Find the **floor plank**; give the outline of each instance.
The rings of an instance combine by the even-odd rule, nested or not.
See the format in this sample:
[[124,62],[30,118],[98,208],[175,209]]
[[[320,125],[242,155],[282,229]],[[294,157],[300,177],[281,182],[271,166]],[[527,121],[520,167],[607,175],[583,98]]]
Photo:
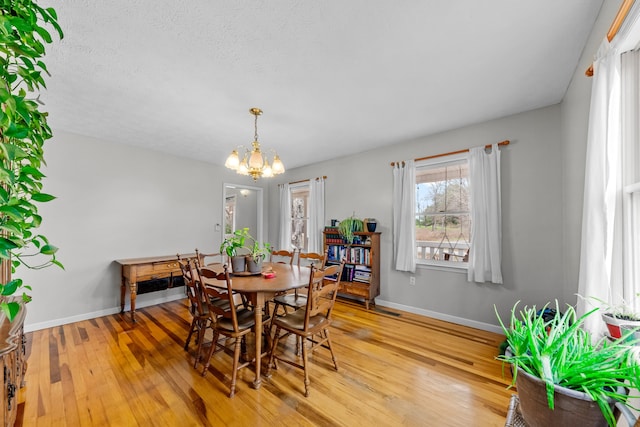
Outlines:
[[[183,348],[191,319],[185,299],[138,310],[136,324],[131,324],[128,316],[118,314],[38,331],[27,334],[28,366],[20,400],[17,426],[221,426],[273,425],[314,426],[503,426],[511,391],[507,389],[511,378],[503,378],[502,364],[495,360],[503,336],[388,308],[365,310],[361,304],[340,299],[335,308],[331,335],[340,369],[335,372],[328,351],[320,349],[311,355],[311,395],[305,399],[302,372],[281,362],[269,380],[265,377],[260,390],[252,389],[253,372],[250,367],[239,371],[235,398],[227,398],[232,358],[221,352],[215,354],[206,376],[201,376],[202,363],[193,368],[196,345],[193,341],[187,352]],[[291,355],[296,345],[292,336],[280,345]]]

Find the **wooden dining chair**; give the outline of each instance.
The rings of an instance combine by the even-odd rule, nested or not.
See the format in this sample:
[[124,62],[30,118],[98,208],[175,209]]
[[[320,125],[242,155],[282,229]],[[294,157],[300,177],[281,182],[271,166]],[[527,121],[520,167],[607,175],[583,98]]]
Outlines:
[[[330,352],[335,369],[338,370],[338,363],[332,347],[328,328],[331,324],[331,314],[339,288],[341,273],[344,266],[344,260],[341,264],[329,266],[322,270],[311,267],[312,271],[309,281],[307,303],[305,308],[282,317],[276,317],[273,324],[276,329],[271,348],[271,352],[266,374],[268,378],[271,374],[271,369],[277,369],[276,361],[279,360],[304,371],[305,396],[309,397],[310,387],[308,364],[308,347],[312,352],[319,347],[327,348]],[[292,359],[281,356],[277,354],[281,330],[294,335],[302,339],[302,365]],[[306,341],[310,341],[310,346],[306,346]]]
[[[234,293],[232,287],[232,283],[226,264],[221,272],[205,267],[201,268],[201,273],[210,278],[220,281],[221,286],[203,286],[213,331],[213,339],[207,355],[204,360],[203,377],[205,376],[210,365],[211,358],[218,347],[227,352],[232,350],[217,343],[220,335],[234,339],[234,343],[232,351],[233,363],[229,397],[234,397],[238,370],[249,365],[251,361],[240,362],[241,352],[246,354],[246,335],[250,333],[255,324],[254,313],[250,310],[241,305],[237,306],[234,301]],[[224,300],[227,304],[215,304],[215,300]]]
[[[192,315],[192,320],[187,338],[184,346],[184,350],[188,350],[189,344],[195,331],[196,333],[196,341],[198,345],[198,352],[203,340],[204,334],[210,320],[208,309],[203,299],[202,293],[194,272],[191,260],[178,259],[178,263],[181,269],[186,288],[186,292],[190,303],[190,311]],[[194,368],[197,366],[198,358],[196,357]]]
[[288,264],[293,266],[294,259],[297,251],[295,248],[293,251],[283,250],[272,251],[270,257],[270,262],[272,263],[276,262]]
[[[273,300],[275,304],[274,310],[274,314],[278,315],[278,310],[281,306],[285,312],[287,307],[297,310],[305,306],[307,301],[306,293],[302,290],[296,289],[291,292],[281,295],[277,295]],[[313,266],[318,269],[323,269],[326,262],[327,253],[322,254],[310,252],[298,252],[298,266]]]
[[201,266],[206,266],[212,264],[217,263],[224,264],[224,255],[220,253],[204,253],[200,252],[198,248],[195,249],[196,258],[199,262]]
[[312,265],[317,268],[322,269],[326,263],[327,257],[327,250],[323,254],[312,252],[303,252],[301,250],[298,254],[298,266],[308,266]]

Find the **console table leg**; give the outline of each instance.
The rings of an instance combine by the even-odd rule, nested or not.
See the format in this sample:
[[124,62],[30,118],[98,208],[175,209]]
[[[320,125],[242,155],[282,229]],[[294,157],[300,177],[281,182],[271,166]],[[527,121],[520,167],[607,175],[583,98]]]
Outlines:
[[135,315],[135,307],[137,292],[137,283],[131,283],[130,286],[130,291],[131,311],[131,319],[134,324],[136,322]]
[[121,312],[119,313],[123,314],[124,312],[125,303],[126,287],[126,280],[124,276],[123,275],[121,282],[121,286],[120,295],[121,299],[120,303],[121,307]]

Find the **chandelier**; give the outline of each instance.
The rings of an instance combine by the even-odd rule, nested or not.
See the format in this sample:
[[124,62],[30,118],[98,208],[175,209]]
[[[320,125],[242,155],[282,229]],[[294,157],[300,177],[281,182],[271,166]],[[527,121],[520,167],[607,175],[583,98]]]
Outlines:
[[[283,173],[285,169],[283,164],[276,152],[272,150],[274,155],[270,166],[267,156],[261,152],[260,145],[258,141],[257,122],[258,116],[262,114],[262,110],[258,108],[252,108],[248,111],[255,116],[254,123],[254,139],[251,150],[240,145],[239,149],[234,149],[226,160],[225,165],[228,168],[234,170],[241,175],[250,175],[255,182],[260,177],[271,177]],[[243,151],[242,159],[238,153]]]

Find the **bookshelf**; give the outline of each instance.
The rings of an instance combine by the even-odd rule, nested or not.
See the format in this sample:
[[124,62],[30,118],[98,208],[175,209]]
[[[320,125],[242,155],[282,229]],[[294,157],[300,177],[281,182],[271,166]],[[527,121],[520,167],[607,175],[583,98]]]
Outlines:
[[342,276],[339,290],[340,294],[363,299],[367,310],[370,303],[375,305],[375,297],[380,295],[380,232],[355,232],[356,240],[350,245],[344,242],[337,229],[333,227],[326,227],[323,233],[324,249],[327,254],[327,264],[338,264],[343,257],[346,261]]

